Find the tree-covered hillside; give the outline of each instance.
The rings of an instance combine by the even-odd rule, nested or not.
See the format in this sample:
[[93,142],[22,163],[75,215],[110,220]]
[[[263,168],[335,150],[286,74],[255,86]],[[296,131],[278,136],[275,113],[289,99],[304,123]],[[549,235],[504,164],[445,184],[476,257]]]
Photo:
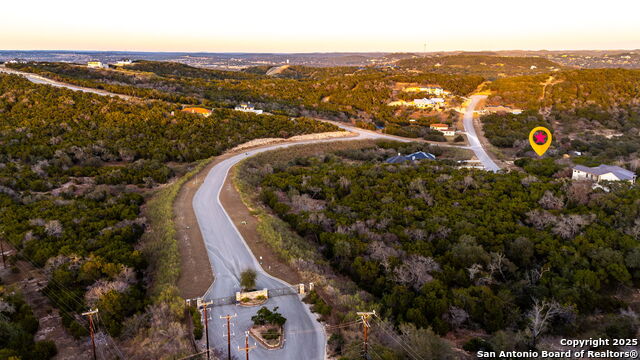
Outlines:
[[[393,87],[398,83],[437,84],[459,96],[468,94],[484,81],[483,77],[397,71],[390,72],[369,68],[343,67],[327,68],[291,67],[279,77],[254,76],[246,73],[218,72],[169,63],[144,62],[139,65],[134,65],[125,71],[92,69],[76,65],[49,63],[12,64],[11,66],[22,70],[39,73],[56,79],[94,88],[102,88],[117,93],[184,103],[201,103],[207,106],[230,107],[249,101],[270,112],[295,116],[319,116],[336,120],[358,120],[381,125],[397,122],[407,122],[408,118],[394,115],[394,109],[386,105],[392,100]],[[225,78],[215,80],[219,76]]]
[[[550,74],[507,78],[494,81],[487,86],[493,93],[488,100],[489,105],[510,105],[530,110],[521,115],[503,114],[495,114],[482,117],[486,137],[495,145],[502,147],[517,147],[526,143],[531,124],[548,124],[554,132],[555,140],[563,146],[559,150],[563,153],[571,150],[581,152],[593,162],[618,162],[630,164],[634,170],[637,166],[634,161],[640,148],[640,70],[610,69],[585,69],[564,71]],[[539,119],[535,121],[529,121],[534,117]]]
[[[189,162],[209,158],[243,142],[262,137],[289,137],[294,135],[337,130],[335,126],[305,118],[291,119],[285,116],[257,115],[227,110],[216,110],[208,118],[182,112],[179,106],[158,101],[135,102],[36,84],[14,75],[0,75],[0,232],[18,251],[18,257],[42,269],[49,279],[44,292],[61,311],[63,321],[73,335],[83,336],[87,334],[78,314],[92,307],[99,307],[102,326],[115,338],[126,332],[126,341],[143,341],[154,332],[148,329],[158,316],[176,331],[186,331],[182,303],[171,286],[150,291],[156,275],[148,264],[158,261],[159,253],[150,253],[140,241],[144,232],[149,230],[141,209],[151,192],[185,171]],[[174,346],[172,340],[188,345],[187,334],[167,340],[167,346]],[[184,353],[185,348],[173,348],[178,353]]]
[[400,60],[395,64],[402,68],[413,69],[430,72],[465,75],[479,75],[491,80],[508,76],[536,74],[549,72],[555,69],[559,69],[561,66],[547,59],[534,57],[512,57],[481,55],[449,55],[449,56],[413,58]]
[[[410,323],[420,327],[431,327],[440,334],[462,329],[479,331],[495,345],[506,336],[513,340],[509,346],[524,349],[534,346],[543,334],[582,337],[587,329],[589,336],[635,336],[639,324],[632,315],[621,315],[629,305],[636,310],[638,303],[631,294],[640,281],[640,191],[636,186],[620,185],[610,192],[592,189],[589,184],[552,178],[557,168],[547,172],[548,163],[530,164],[531,174],[519,172],[501,173],[457,169],[440,162],[423,161],[418,164],[391,165],[381,162],[376,148],[358,151],[344,151],[329,156],[305,158],[255,171],[265,175],[260,186],[263,201],[298,233],[313,242],[336,269],[376,296],[386,314],[399,323]],[[549,313],[543,325],[536,314]]]

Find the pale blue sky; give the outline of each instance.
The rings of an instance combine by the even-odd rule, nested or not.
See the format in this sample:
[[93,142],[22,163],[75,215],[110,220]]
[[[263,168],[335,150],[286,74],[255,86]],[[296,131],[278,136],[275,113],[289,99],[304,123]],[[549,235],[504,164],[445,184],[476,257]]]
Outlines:
[[149,51],[264,52],[363,51],[422,51],[425,40],[428,51],[457,50],[546,49],[640,49],[640,0],[556,0],[522,1],[515,0],[455,1],[448,0],[360,1],[336,0],[314,1],[287,0],[255,1],[184,0],[180,1],[120,0],[97,1],[79,0],[23,0],[3,3],[0,8],[0,49],[136,50]]

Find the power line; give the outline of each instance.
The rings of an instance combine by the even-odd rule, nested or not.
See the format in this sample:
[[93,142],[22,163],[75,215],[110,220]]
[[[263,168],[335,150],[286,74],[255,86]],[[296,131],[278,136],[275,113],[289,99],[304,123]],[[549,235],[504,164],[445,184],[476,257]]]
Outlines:
[[245,346],[244,348],[240,348],[238,345],[238,351],[244,351],[246,355],[246,360],[249,360],[249,352],[257,347],[255,345],[250,347],[249,344],[248,340],[249,336],[249,332],[247,330],[245,333]]
[[364,357],[367,358],[368,350],[368,330],[370,326],[368,322],[369,318],[376,315],[375,311],[371,311],[373,312],[358,312],[357,315],[361,317],[362,322],[363,326],[363,334],[364,338],[363,341],[363,347]]
[[98,310],[96,309],[92,310],[82,313],[83,316],[88,316],[89,318],[89,327],[92,346],[93,352],[93,360],[97,360],[96,351],[95,341],[94,336],[94,329],[93,316],[97,314]]
[[229,315],[224,316],[220,316],[220,319],[226,319],[227,332],[227,336],[228,354],[228,360],[231,360],[231,332],[230,328],[231,324],[230,320],[233,318],[237,317],[237,314],[231,315],[227,314]]
[[[50,278],[46,277],[49,284],[54,285],[61,293],[61,295],[65,295],[71,300],[75,302],[80,308],[86,306],[80,302],[76,297],[72,290],[60,283],[52,277]],[[58,296],[54,296],[50,291],[47,295],[55,299],[56,301],[57,308],[61,310],[65,313],[72,319],[75,317],[71,313],[78,313],[64,301],[62,301],[62,298]],[[33,267],[36,272],[41,272],[41,269],[27,256],[24,253],[20,252],[19,256]],[[27,273],[32,271],[23,267],[21,269]],[[80,324],[89,332],[91,331],[84,325]],[[64,305],[68,311],[64,311],[62,308]],[[107,312],[114,316],[114,312],[107,311]],[[117,346],[111,338],[113,344],[117,349]],[[19,262],[16,262],[16,266],[20,266]],[[117,350],[121,355],[122,353],[118,348]],[[111,352],[112,349],[106,348]]]
[[386,328],[381,319],[377,314],[376,317],[378,319],[378,323],[379,328],[383,330],[388,336],[404,349],[411,358],[420,360],[424,360],[419,354],[412,349],[410,345],[405,343],[402,339],[399,340],[393,332]]

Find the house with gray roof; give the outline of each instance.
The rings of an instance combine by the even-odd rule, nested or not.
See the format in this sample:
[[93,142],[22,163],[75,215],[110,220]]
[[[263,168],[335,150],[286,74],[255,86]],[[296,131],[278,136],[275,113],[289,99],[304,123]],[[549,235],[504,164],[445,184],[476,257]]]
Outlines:
[[421,151],[420,151],[404,156],[398,153],[398,155],[387,159],[386,163],[392,164],[396,164],[405,162],[410,161],[418,161],[427,159],[428,160],[435,160],[436,156],[430,153],[428,153]]
[[607,181],[627,181],[634,183],[637,177],[635,173],[618,166],[606,165],[600,165],[596,167],[589,167],[581,165],[577,165],[573,168],[572,179],[577,180],[591,180],[596,182]]

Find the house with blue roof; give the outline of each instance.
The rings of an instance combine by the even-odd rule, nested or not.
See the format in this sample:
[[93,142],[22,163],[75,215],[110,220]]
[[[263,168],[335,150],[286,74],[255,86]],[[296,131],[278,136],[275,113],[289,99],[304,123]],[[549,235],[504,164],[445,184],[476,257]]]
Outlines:
[[385,163],[394,164],[409,162],[413,162],[423,160],[436,160],[436,156],[430,153],[428,153],[421,151],[419,151],[414,153],[404,156],[399,153],[398,155],[387,159]]

